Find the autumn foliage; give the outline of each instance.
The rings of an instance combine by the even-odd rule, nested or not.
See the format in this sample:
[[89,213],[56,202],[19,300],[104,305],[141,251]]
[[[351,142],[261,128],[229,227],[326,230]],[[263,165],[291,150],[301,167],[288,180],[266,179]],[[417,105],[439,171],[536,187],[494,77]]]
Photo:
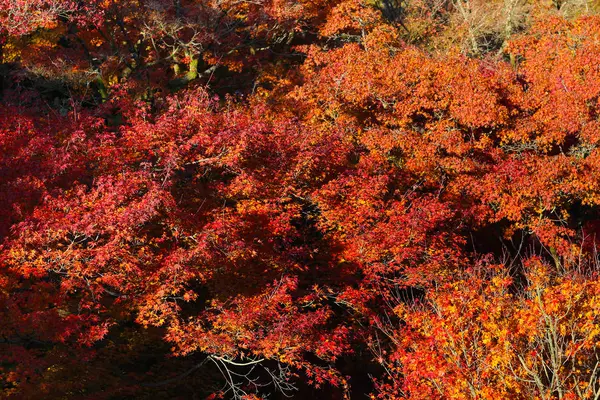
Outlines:
[[596,399],[600,397],[600,133],[600,9],[593,1],[465,0],[270,0],[244,1],[132,0],[120,1],[0,0],[0,398],[15,399],[198,399],[318,398],[329,399]]

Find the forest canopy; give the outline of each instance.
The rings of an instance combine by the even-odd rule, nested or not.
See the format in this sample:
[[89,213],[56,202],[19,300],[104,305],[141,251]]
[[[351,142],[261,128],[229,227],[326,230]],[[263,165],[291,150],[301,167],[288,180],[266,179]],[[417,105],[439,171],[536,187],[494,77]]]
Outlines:
[[600,139],[600,1],[587,0],[0,0],[0,398],[13,399],[502,399],[600,399]]

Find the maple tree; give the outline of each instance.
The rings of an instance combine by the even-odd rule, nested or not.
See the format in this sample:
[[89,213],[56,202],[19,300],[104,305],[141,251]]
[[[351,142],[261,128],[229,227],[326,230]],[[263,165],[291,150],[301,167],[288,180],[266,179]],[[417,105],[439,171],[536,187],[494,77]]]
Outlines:
[[590,1],[535,1],[416,0],[112,1],[0,0],[0,392],[3,398],[320,398],[591,399],[600,396],[598,296],[599,181],[600,19]]

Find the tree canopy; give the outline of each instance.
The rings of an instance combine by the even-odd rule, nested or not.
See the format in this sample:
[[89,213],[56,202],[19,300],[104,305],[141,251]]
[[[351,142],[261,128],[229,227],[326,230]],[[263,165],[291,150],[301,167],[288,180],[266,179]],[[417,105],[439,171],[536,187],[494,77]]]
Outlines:
[[55,0],[0,0],[0,398],[15,399],[257,399],[261,398],[386,399],[596,399],[600,397],[600,254],[600,15],[600,3],[586,0],[255,0],[96,0],[83,2]]

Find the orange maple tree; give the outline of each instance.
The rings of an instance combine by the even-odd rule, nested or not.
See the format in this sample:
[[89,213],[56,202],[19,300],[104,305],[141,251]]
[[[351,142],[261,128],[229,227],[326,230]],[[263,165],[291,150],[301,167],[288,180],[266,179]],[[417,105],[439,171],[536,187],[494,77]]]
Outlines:
[[600,300],[598,241],[600,230],[600,124],[600,21],[593,6],[572,1],[537,2],[305,0],[223,1],[118,1],[0,0],[0,393],[2,398],[265,398],[270,397],[462,399],[594,399],[600,397],[600,324],[596,311]]

